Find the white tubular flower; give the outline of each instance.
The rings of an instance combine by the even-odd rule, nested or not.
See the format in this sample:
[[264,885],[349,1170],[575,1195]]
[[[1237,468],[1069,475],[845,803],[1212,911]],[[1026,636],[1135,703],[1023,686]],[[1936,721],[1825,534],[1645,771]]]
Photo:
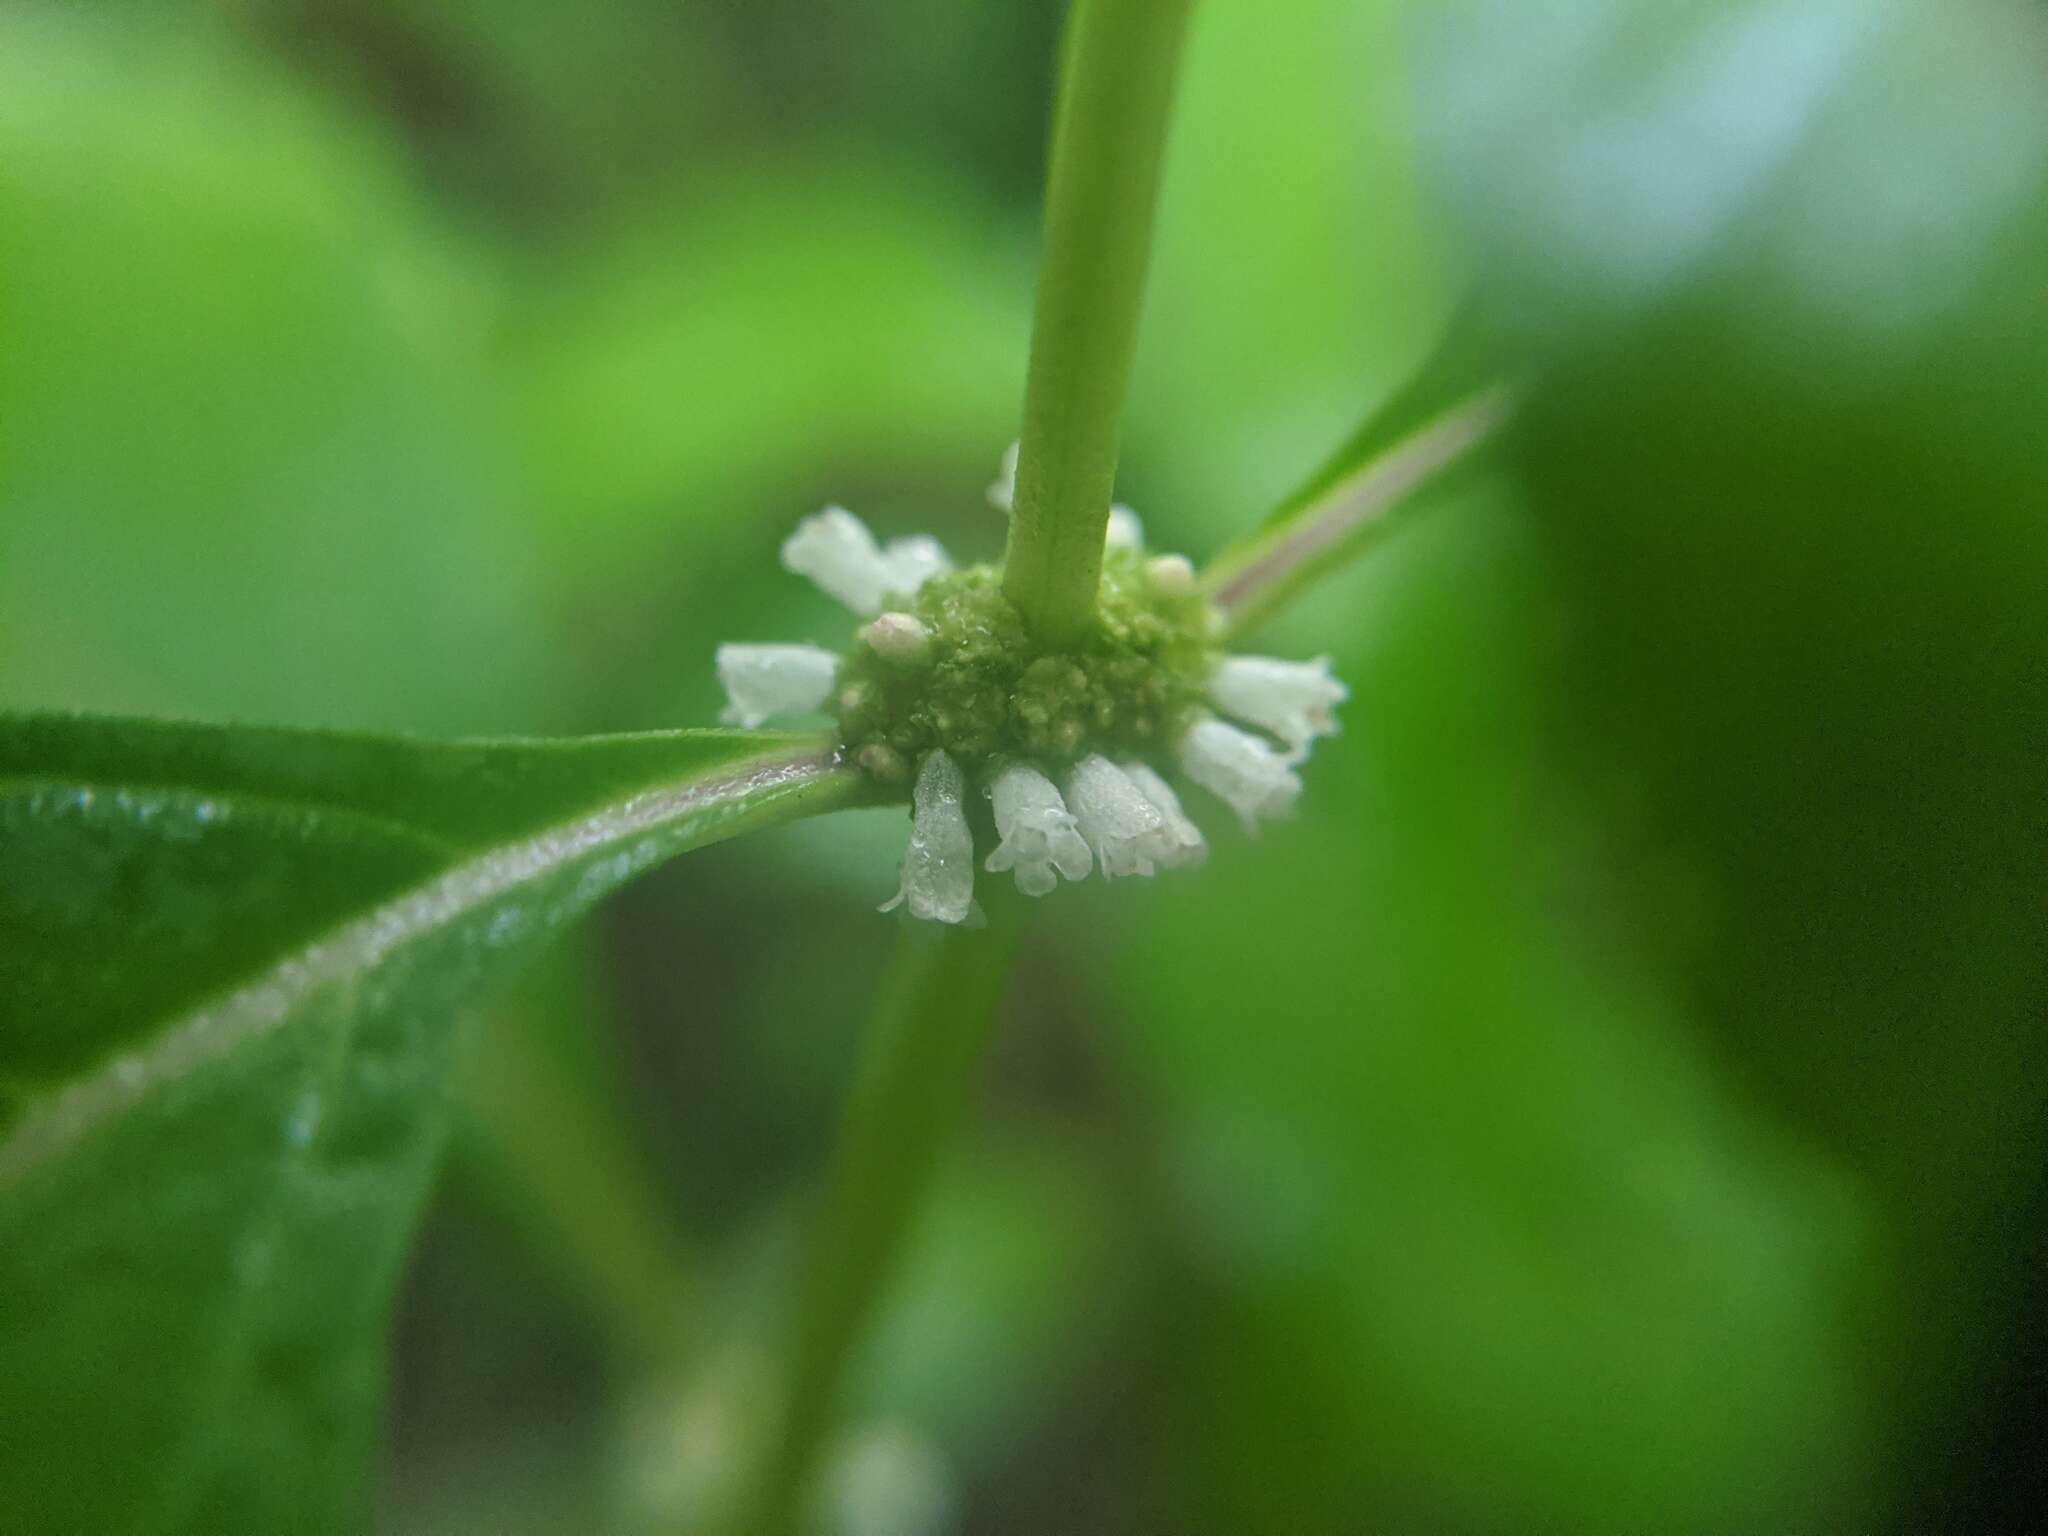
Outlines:
[[[780,549],[783,564],[860,614],[860,627],[846,657],[803,644],[720,645],[716,668],[729,700],[723,719],[750,728],[780,716],[832,710],[838,717],[837,756],[881,789],[911,788],[911,827],[896,894],[881,910],[905,907],[917,919],[977,927],[985,919],[973,900],[977,860],[1034,899],[1096,871],[1111,880],[1202,864],[1209,848],[1173,786],[1145,760],[1113,761],[1096,747],[1157,731],[1161,719],[1180,721],[1190,692],[1205,692],[1214,715],[1200,708],[1174,744],[1181,774],[1229,804],[1252,835],[1262,820],[1290,815],[1304,787],[1296,769],[1317,739],[1338,730],[1334,712],[1349,696],[1326,655],[1304,663],[1261,656],[1228,656],[1209,666],[1228,636],[1193,564],[1182,555],[1147,551],[1142,523],[1129,506],[1109,505],[1103,544],[1112,579],[1102,601],[1112,628],[1130,618],[1131,655],[1039,656],[1018,629],[993,565],[927,588],[954,567],[936,539],[918,535],[880,544],[863,520],[835,504],[803,520]],[[1012,443],[986,497],[1006,513],[1017,505],[1020,444]],[[970,780],[991,803],[996,844],[977,851],[966,802]],[[919,754],[902,749],[904,740],[933,744]]]
[[1183,737],[1179,748],[1182,765],[1191,779],[1235,808],[1248,833],[1256,834],[1258,818],[1289,815],[1303,786],[1286,758],[1263,740],[1213,717],[1199,720]]
[[862,521],[841,507],[831,506],[802,521],[781,547],[781,561],[786,569],[811,579],[817,586],[860,614],[879,613],[890,574],[872,534]]
[[989,855],[984,867],[993,874],[1014,870],[1017,887],[1023,894],[1036,897],[1052,892],[1057,883],[1055,871],[1072,882],[1086,878],[1092,867],[1090,847],[1076,827],[1076,821],[1054,783],[1029,765],[1013,763],[1003,768],[988,787],[1001,844]]
[[879,909],[887,912],[907,902],[912,917],[954,924],[967,922],[973,909],[974,849],[964,806],[965,785],[961,770],[944,751],[934,750],[925,756],[913,792],[913,827],[905,853],[898,894]]
[[1348,698],[1348,688],[1331,675],[1328,655],[1306,663],[1248,655],[1226,657],[1216,668],[1207,684],[1210,697],[1225,713],[1266,730],[1286,743],[1296,761],[1306,758],[1313,740],[1339,730],[1331,710]]
[[987,487],[986,498],[991,507],[1005,514],[1013,511],[1020,443],[1014,442],[1005,450],[1000,463],[998,478]]
[[880,545],[860,518],[840,507],[830,506],[802,521],[780,550],[784,568],[806,577],[859,615],[878,615],[888,595],[912,595],[930,576],[953,569],[938,541],[924,535]]
[[914,595],[931,577],[949,572],[954,568],[944,549],[934,537],[927,535],[914,535],[892,541],[883,547],[881,552],[888,578],[887,592],[904,596]]
[[1170,785],[1149,766],[1132,760],[1121,765],[1124,773],[1162,816],[1171,846],[1156,859],[1161,868],[1195,867],[1204,862],[1207,856],[1207,847],[1202,832],[1185,813],[1177,795]]
[[1170,856],[1179,846],[1177,837],[1168,828],[1164,815],[1123,770],[1099,754],[1090,754],[1075,765],[1069,777],[1067,801],[1081,833],[1093,851],[1105,878],[1154,875],[1156,863]]
[[840,658],[831,652],[806,644],[723,644],[716,651],[716,671],[730,701],[720,717],[726,723],[753,729],[771,718],[820,711],[832,689]]

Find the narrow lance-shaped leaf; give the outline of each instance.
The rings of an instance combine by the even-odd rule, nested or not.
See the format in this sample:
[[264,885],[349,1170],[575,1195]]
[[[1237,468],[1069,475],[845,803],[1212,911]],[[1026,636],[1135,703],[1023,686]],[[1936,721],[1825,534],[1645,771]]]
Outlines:
[[1304,586],[1363,551],[1387,532],[1394,509],[1419,505],[1457,487],[1478,450],[1508,419],[1514,400],[1512,388],[1501,381],[1492,339],[1477,310],[1468,307],[1454,316],[1441,340],[1407,382],[1369,414],[1361,426],[1251,533],[1216,557],[1203,581],[1231,634],[1241,633],[1260,624]]
[[821,739],[705,730],[570,741],[431,743],[300,732],[78,718],[0,719],[0,1481],[8,1525],[41,1531],[361,1530],[363,1465],[381,1373],[381,1324],[440,1137],[457,1016],[536,945],[627,879],[669,856],[744,831],[859,802],[870,794]]

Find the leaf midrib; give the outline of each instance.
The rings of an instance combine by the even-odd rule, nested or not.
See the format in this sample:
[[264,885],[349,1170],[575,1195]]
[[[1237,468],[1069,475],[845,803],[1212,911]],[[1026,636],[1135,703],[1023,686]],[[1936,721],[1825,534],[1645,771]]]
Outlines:
[[800,755],[746,760],[715,778],[653,784],[625,798],[528,832],[516,841],[481,849],[339,921],[262,970],[215,994],[207,1004],[167,1019],[147,1043],[30,1105],[0,1146],[1,1192],[166,1084],[285,1023],[298,1003],[326,983],[373,967],[407,944],[515,889],[566,867],[579,858],[652,832],[693,812],[781,784],[827,784],[836,770],[831,753],[809,748]]

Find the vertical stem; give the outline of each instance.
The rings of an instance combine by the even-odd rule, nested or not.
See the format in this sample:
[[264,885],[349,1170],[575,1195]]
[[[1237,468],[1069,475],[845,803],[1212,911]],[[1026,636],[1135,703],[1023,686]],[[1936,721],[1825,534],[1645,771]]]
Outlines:
[[488,1050],[478,1051],[462,1088],[472,1122],[471,1154],[536,1235],[614,1351],[644,1373],[670,1368],[687,1357],[698,1320],[699,1279],[651,1167],[620,1121],[618,1111],[591,1077],[558,1059],[541,1039],[538,1022],[525,1009],[511,1009],[494,1018]]
[[[1048,179],[1046,229],[1003,586],[1043,649],[1067,649],[1085,637],[1095,614],[1103,545],[1173,88],[1191,0],[1074,0],[1066,39]],[[778,1435],[767,1459],[750,1530],[789,1533],[804,1512],[815,1454],[828,1430],[846,1364],[882,1290],[946,1138],[971,1088],[974,1069],[1005,983],[1018,929],[1012,893],[996,889],[985,931],[906,929],[867,1040],[802,1263]]]
[[842,1118],[833,1158],[802,1256],[779,1437],[767,1465],[757,1530],[781,1534],[797,1527],[818,1446],[826,1435],[845,1368],[892,1268],[941,1152],[973,1085],[975,1068],[1008,977],[1019,925],[1010,892],[993,891],[989,927],[973,931],[907,923],[877,1005]]
[[1073,0],[1049,167],[1045,235],[1003,588],[1043,649],[1069,649],[1085,635],[1096,605],[1103,545],[1171,100],[1191,0]]

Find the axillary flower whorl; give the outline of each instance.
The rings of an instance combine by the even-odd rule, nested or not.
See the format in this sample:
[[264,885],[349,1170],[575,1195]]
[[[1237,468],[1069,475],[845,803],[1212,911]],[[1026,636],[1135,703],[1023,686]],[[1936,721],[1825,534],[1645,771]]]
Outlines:
[[[1317,738],[1337,730],[1333,709],[1348,696],[1326,657],[1305,663],[1221,652],[1216,622],[1185,557],[1148,554],[1137,515],[1119,505],[1110,514],[1096,630],[1077,651],[1038,652],[990,565],[957,569],[935,539],[921,536],[879,543],[860,519],[836,505],[805,519],[781,548],[783,566],[810,579],[864,620],[843,655],[804,643],[720,645],[715,664],[729,701],[725,721],[751,728],[771,719],[828,712],[837,719],[844,756],[879,781],[910,786],[913,826],[895,899],[916,918],[952,923],[972,921],[975,848],[988,848],[984,869],[1013,875],[1020,892],[1041,897],[1064,880],[1149,874],[1202,862],[1207,844],[1160,767],[1172,768],[1231,807],[1251,832],[1262,819],[1289,815],[1303,787],[1296,771]],[[1007,511],[1014,487],[1014,447],[987,499]]]

